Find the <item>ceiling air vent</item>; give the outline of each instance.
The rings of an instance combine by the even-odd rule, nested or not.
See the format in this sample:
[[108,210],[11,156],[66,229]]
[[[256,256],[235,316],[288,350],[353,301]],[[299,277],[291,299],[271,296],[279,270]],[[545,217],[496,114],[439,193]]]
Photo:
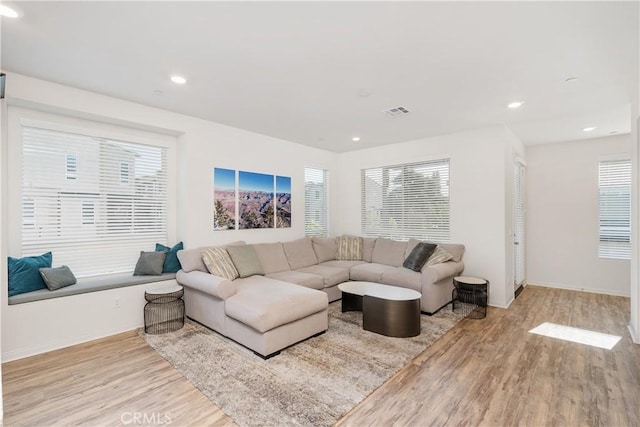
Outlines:
[[393,118],[405,115],[409,113],[411,111],[404,107],[400,106],[396,107],[386,110],[383,111],[386,115],[392,118]]

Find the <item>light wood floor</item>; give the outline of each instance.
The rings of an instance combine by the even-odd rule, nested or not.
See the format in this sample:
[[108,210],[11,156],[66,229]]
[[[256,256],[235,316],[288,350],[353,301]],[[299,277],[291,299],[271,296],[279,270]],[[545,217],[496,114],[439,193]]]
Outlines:
[[[640,426],[640,346],[631,343],[626,327],[629,321],[629,300],[625,298],[528,286],[508,310],[490,308],[486,319],[462,321],[338,422],[337,426],[425,426],[429,425],[550,426]],[[136,413],[147,415],[146,425],[160,424],[156,420],[170,420],[172,425],[233,425],[232,421],[132,332],[9,363],[3,365],[5,425],[141,425],[132,421]],[[543,322],[552,322],[622,336],[622,340],[610,351],[534,335],[527,331]]]

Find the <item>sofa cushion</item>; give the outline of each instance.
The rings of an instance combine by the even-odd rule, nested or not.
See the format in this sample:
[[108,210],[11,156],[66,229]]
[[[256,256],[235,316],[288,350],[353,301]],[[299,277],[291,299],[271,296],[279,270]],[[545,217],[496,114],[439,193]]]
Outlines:
[[229,280],[233,280],[240,276],[228,253],[225,248],[217,248],[208,248],[202,251],[202,260],[211,274],[220,277],[225,278]]
[[256,253],[252,245],[246,245],[244,246],[235,246],[226,248],[227,251],[241,278],[248,277],[254,275],[264,275],[264,271]]
[[401,267],[396,267],[396,268],[383,271],[381,277],[381,283],[389,285],[412,289],[421,292],[422,286],[421,287],[422,273]]
[[255,244],[253,246],[263,268],[265,274],[276,273],[276,272],[287,271],[290,269],[284,250],[282,243],[278,242],[274,243],[269,243]]
[[318,289],[324,289],[324,281],[323,277],[318,275],[299,271],[282,271],[284,272],[273,273],[268,275],[269,278],[275,279],[309,288]]
[[302,268],[317,264],[318,262],[309,237],[305,237],[297,240],[282,243],[291,270]]
[[377,238],[365,237],[363,237],[363,249],[362,260],[366,262],[372,262],[372,256],[375,245]]
[[407,242],[396,241],[385,238],[377,238],[372,255],[372,262],[374,263],[383,264],[396,267],[401,266],[405,258],[405,251],[407,244]]
[[368,281],[377,283],[381,283],[381,279],[382,275],[385,271],[391,271],[397,268],[396,267],[382,264],[372,263],[363,263],[365,264],[357,265],[350,269],[350,279],[356,281]]
[[363,261],[353,261],[335,260],[331,260],[333,261],[329,261],[319,264],[319,265],[331,267],[341,268],[349,270],[353,267],[357,265],[365,264],[365,262]]
[[314,274],[322,277],[324,281],[324,287],[330,287],[345,282],[349,280],[349,270],[344,268],[340,268],[323,265],[314,265],[297,270],[298,272],[302,272]]
[[416,245],[408,256],[403,263],[403,267],[414,271],[419,272],[433,253],[438,245],[424,242],[421,242]]
[[188,272],[196,270],[208,273],[207,268],[203,262],[201,256],[201,252],[211,247],[224,247],[245,245],[245,241],[237,241],[225,245],[215,246],[204,246],[191,249],[185,249],[177,251],[177,256],[181,266],[181,268],[184,272]]
[[337,238],[337,260],[346,260],[350,261],[355,260],[362,260],[362,256],[363,242],[361,237],[348,235],[344,235]]
[[323,292],[263,277],[254,276],[236,281],[237,293],[225,300],[225,311],[228,316],[262,333],[277,327],[325,310],[328,305],[327,295]]
[[437,264],[446,262],[453,259],[453,256],[446,251],[441,245],[438,245],[433,253],[427,261],[428,262],[424,265],[428,267]]
[[336,259],[337,251],[336,238],[324,238],[312,237],[312,246],[313,248],[319,263]]

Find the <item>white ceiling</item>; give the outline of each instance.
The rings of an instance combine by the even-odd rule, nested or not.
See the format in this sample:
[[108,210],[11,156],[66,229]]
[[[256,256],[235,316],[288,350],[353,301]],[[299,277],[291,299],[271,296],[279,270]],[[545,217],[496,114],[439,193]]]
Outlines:
[[[639,2],[172,2],[45,2],[3,2],[23,15],[18,19],[3,18],[0,65],[3,69],[210,120],[267,135],[339,152],[500,124],[508,125],[526,144],[573,140],[630,132],[630,101],[638,94]],[[381,111],[401,105],[413,112],[401,118],[388,118]],[[188,78],[187,86],[177,86],[168,80],[174,72]],[[520,99],[526,102],[519,110],[507,110],[506,103]],[[598,129],[587,134],[581,128],[594,125]],[[354,135],[362,137],[360,142],[350,141]]]

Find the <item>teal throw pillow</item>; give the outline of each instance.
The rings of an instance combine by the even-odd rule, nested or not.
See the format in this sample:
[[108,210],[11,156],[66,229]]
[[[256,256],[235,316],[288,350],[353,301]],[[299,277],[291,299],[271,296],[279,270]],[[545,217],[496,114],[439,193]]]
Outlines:
[[8,295],[11,296],[47,288],[40,274],[39,268],[51,268],[52,264],[52,253],[48,252],[42,255],[19,258],[8,257]]
[[163,273],[174,273],[181,269],[181,265],[178,259],[177,254],[178,251],[183,249],[183,242],[179,242],[171,248],[162,244],[156,243],[155,251],[159,252],[161,251],[166,252],[166,256],[163,267]]

